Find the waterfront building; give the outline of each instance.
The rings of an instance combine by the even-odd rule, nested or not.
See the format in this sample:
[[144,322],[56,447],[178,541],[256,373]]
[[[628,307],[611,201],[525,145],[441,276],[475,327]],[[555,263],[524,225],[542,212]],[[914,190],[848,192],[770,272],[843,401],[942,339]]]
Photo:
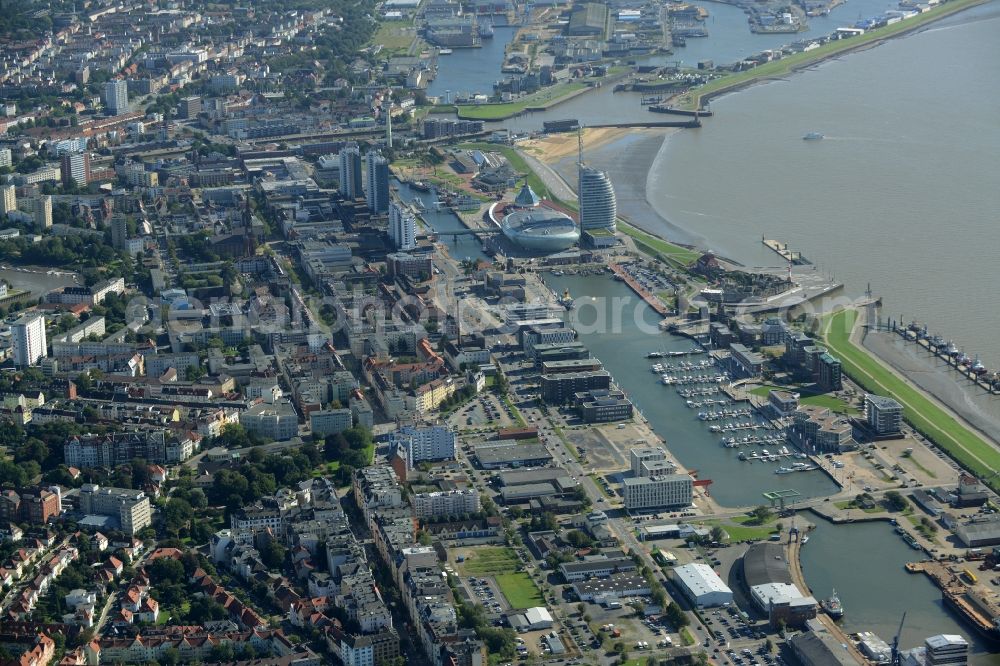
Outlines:
[[869,394],[865,398],[865,419],[871,429],[878,435],[890,435],[899,433],[902,427],[903,407],[897,401],[891,398]]
[[730,346],[730,355],[722,359],[723,365],[734,378],[753,378],[758,377],[762,374],[764,362],[764,358],[759,354],[750,350],[742,344],[733,342]]
[[359,147],[355,144],[348,144],[339,152],[339,162],[340,194],[347,199],[356,199],[361,197],[364,191],[362,184],[363,175],[362,168],[362,161]]
[[645,473],[648,469],[647,463],[653,463],[667,461],[666,451],[658,447],[638,447],[630,449],[630,460],[633,476],[638,477],[648,476],[650,474]]
[[374,214],[388,213],[389,209],[389,173],[388,162],[378,151],[372,150],[366,156],[366,169],[367,177],[365,185],[366,202],[370,211]]
[[623,392],[606,388],[601,389],[595,389],[574,393],[574,399],[576,408],[582,420],[586,423],[603,423],[615,421],[631,420],[633,412],[633,405],[625,396]]
[[969,644],[961,635],[941,634],[925,638],[925,653],[926,657],[925,666],[966,666],[968,660]]
[[733,592],[722,580],[709,565],[698,563],[692,563],[673,568],[673,580],[694,605],[699,608],[708,608],[722,606],[733,602]]
[[616,228],[617,205],[614,189],[608,174],[581,163],[579,169],[579,178],[578,189],[581,229],[585,232],[602,230],[608,232],[614,232]]
[[819,453],[842,453],[856,448],[857,444],[853,437],[853,428],[847,418],[833,413],[827,408],[805,405],[800,407],[793,416],[793,422],[788,431],[789,437],[803,450]]
[[565,403],[578,393],[592,390],[609,389],[611,385],[610,373],[604,370],[589,370],[589,371],[548,374],[540,376],[540,386],[542,398],[548,404],[557,405]]
[[11,337],[14,363],[16,367],[25,367],[34,365],[47,356],[46,324],[44,315],[37,313],[30,313],[21,317],[11,325]]
[[841,361],[828,353],[819,356],[817,369],[818,383],[825,391],[837,391],[842,389],[842,372]]
[[105,83],[105,106],[109,115],[116,116],[129,112],[128,95],[128,88],[127,81],[123,80],[112,80]]
[[390,204],[388,233],[394,247],[399,250],[406,251],[414,249],[416,245],[416,226],[415,217],[401,202],[395,201]]
[[[537,361],[535,348],[540,345],[573,343],[576,339],[576,332],[571,328],[564,325],[556,326],[532,326],[521,333],[522,348],[527,358]],[[590,358],[588,353],[584,358]]]
[[797,410],[799,406],[798,394],[779,390],[770,390],[768,397],[768,404],[773,413],[779,418],[787,417],[793,415]]
[[640,511],[648,509],[689,506],[693,498],[693,479],[684,473],[658,476],[628,478],[623,481],[623,491],[625,507],[628,511]]

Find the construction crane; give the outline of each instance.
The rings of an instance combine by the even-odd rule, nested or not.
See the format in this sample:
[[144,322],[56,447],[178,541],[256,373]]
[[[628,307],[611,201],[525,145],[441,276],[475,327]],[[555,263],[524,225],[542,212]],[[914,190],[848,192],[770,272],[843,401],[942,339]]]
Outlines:
[[901,619],[898,629],[893,639],[891,649],[891,662],[892,666],[899,666],[900,662],[899,640],[902,631],[906,616],[906,612],[904,612]]

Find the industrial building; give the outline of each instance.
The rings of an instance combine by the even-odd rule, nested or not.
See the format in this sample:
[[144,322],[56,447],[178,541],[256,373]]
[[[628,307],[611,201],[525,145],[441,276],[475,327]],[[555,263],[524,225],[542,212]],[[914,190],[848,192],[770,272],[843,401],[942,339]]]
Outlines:
[[553,458],[544,445],[536,444],[526,444],[522,445],[508,444],[509,445],[481,446],[476,448],[475,455],[481,469],[501,469],[508,468],[547,465]]
[[573,584],[573,589],[582,602],[603,603],[627,597],[642,596],[650,596],[651,590],[649,582],[642,576],[624,573],[619,573],[603,579],[581,581]]
[[638,568],[632,558],[622,557],[615,557],[599,556],[581,561],[568,562],[560,564],[559,568],[567,582],[574,582],[597,578],[608,578],[614,574],[634,571]]
[[673,568],[673,578],[679,587],[694,605],[700,608],[718,607],[732,603],[733,599],[733,592],[721,579],[709,565],[698,563],[692,563]]
[[526,609],[523,613],[512,614],[507,616],[508,622],[512,628],[521,633],[552,628],[554,622],[552,617],[548,610],[544,607],[534,607]]

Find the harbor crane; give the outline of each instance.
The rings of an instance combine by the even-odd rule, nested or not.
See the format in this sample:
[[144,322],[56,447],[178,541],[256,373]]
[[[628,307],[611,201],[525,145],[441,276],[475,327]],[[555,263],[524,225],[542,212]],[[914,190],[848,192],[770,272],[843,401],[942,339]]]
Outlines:
[[904,612],[901,619],[899,626],[895,635],[893,638],[891,649],[891,662],[892,666],[899,666],[900,660],[899,642],[906,616],[906,612]]

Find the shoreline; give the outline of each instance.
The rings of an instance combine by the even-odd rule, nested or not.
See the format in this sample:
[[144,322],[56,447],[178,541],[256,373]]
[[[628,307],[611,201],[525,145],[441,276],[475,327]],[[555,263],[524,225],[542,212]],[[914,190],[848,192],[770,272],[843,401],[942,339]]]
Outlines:
[[935,22],[979,5],[985,4],[990,0],[951,0],[932,9],[924,14],[906,19],[895,24],[876,29],[861,36],[832,41],[812,51],[797,53],[743,72],[736,73],[717,79],[691,91],[673,96],[669,100],[680,108],[692,110],[703,108],[713,99],[757,84],[775,80],[784,80],[785,76],[794,74],[831,59],[877,46],[889,40],[909,35]]

